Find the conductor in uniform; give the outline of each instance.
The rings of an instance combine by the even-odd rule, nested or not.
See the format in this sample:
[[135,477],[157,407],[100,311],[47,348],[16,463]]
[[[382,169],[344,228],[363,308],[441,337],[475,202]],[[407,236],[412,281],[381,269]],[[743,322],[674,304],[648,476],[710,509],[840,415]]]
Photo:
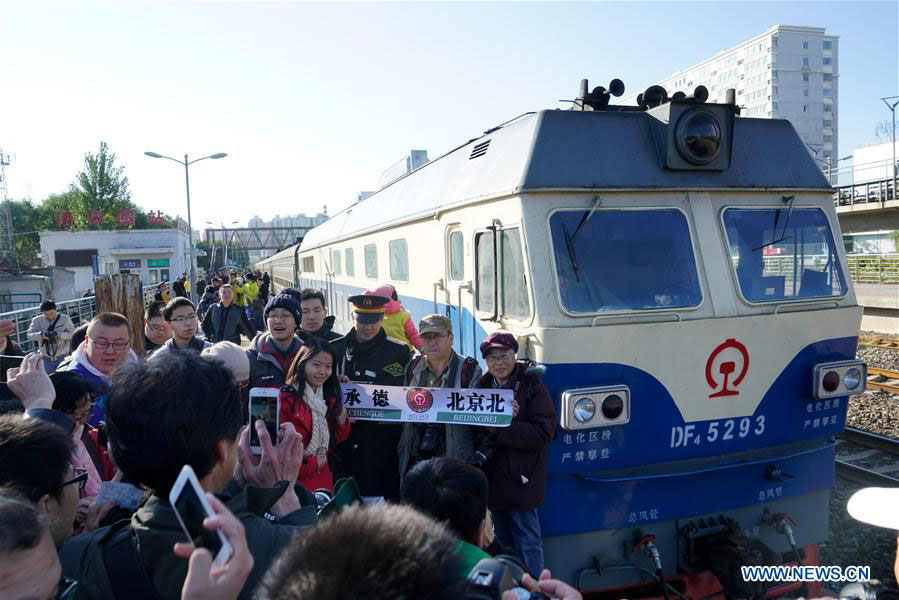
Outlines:
[[[332,342],[336,350],[338,373],[344,381],[402,386],[404,370],[411,357],[411,353],[406,344],[387,335],[381,326],[384,316],[384,306],[390,300],[376,295],[357,295],[349,298],[354,307],[355,325],[345,336]],[[402,424],[365,421],[357,421],[353,425],[348,441],[337,447],[344,473],[353,475],[363,496],[383,496],[390,500],[398,499],[399,489],[398,448]]]

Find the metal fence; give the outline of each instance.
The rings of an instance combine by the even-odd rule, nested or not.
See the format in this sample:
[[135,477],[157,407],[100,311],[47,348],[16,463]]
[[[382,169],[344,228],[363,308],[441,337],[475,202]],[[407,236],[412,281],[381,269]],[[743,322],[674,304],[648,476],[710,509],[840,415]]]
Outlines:
[[[38,303],[29,307],[0,313],[0,319],[7,320],[13,320],[15,324],[15,333],[11,336],[24,352],[34,351],[38,350],[38,342],[26,338],[32,319],[40,314],[40,299]],[[85,323],[89,322],[96,314],[96,296],[89,296],[83,298],[57,303],[57,308],[60,313],[67,314],[72,320],[76,328]],[[152,299],[155,292],[155,286],[143,287],[145,304]]]
[[[874,284],[899,284],[899,254],[848,254],[847,259],[851,277],[855,283]],[[765,272],[768,274],[784,276],[789,284],[792,280],[793,276],[794,261],[792,255],[788,256],[764,256]],[[803,267],[812,268],[823,270],[828,260],[827,255],[808,255],[804,257]],[[736,267],[737,259],[733,259]]]
[[853,281],[857,283],[876,284],[899,284],[899,254],[853,254],[847,256]]
[[2,293],[0,296],[0,313],[18,310],[35,306],[40,305],[43,300],[41,293]]

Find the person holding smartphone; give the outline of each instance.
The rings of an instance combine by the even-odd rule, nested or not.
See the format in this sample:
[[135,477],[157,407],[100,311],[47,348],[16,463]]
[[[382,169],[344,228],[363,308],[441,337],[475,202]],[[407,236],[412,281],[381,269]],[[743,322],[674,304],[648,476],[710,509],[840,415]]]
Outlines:
[[333,476],[329,462],[334,447],[348,438],[351,427],[346,410],[342,403],[341,392],[335,369],[336,357],[333,347],[327,342],[315,338],[308,341],[297,354],[287,374],[287,385],[283,388],[280,406],[280,420],[294,425],[304,442],[304,458],[296,480],[311,492],[323,488],[333,491]]
[[[190,466],[202,491],[217,494],[239,519],[246,532],[248,546],[256,563],[238,597],[250,599],[266,568],[291,541],[316,521],[314,501],[303,489],[293,486],[302,460],[302,442],[291,424],[281,425],[278,441],[272,440],[261,422],[256,426],[263,452],[257,459],[250,452],[242,405],[233,376],[222,361],[177,351],[139,364],[128,365],[115,373],[109,386],[107,419],[109,448],[126,480],[149,488],[153,492],[129,521],[77,536],[62,546],[60,556],[64,573],[82,584],[89,598],[127,598],[148,597],[145,589],[135,589],[148,580],[160,598],[178,598],[189,566],[171,551],[176,543],[188,541],[169,496],[185,464]],[[132,576],[118,577],[126,568],[104,566],[118,557],[126,557]]]

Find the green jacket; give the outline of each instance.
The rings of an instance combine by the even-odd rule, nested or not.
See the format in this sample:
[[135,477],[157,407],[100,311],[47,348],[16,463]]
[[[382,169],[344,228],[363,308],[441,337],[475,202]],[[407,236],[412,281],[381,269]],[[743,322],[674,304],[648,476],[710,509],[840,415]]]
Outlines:
[[[245,528],[248,544],[256,562],[238,598],[249,600],[267,569],[282,549],[286,547],[295,533],[305,530],[316,523],[316,512],[313,506],[304,507],[275,522],[271,522],[263,516],[283,493],[287,483],[283,482],[273,488],[261,488],[250,486],[226,502],[227,507],[241,520]],[[182,586],[187,573],[188,561],[178,557],[172,552],[175,542],[186,541],[186,537],[168,500],[153,495],[132,517],[130,526],[136,537],[138,550],[145,568],[161,600],[180,599]],[[103,557],[103,544],[115,533],[109,526],[71,538],[60,549],[60,560],[65,575],[79,582],[79,598],[104,599],[124,597],[112,590]]]
[[485,558],[491,558],[490,554],[475,545],[459,540],[456,546],[456,552],[460,561],[461,570],[461,575],[467,579],[473,568],[477,565],[479,561]]

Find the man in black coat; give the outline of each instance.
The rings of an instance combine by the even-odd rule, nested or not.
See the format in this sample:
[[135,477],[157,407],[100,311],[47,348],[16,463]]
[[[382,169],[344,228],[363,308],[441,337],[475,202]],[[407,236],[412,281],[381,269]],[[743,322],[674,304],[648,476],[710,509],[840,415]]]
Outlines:
[[[384,305],[389,301],[381,296],[358,295],[348,298],[354,306],[356,325],[347,335],[334,341],[338,363],[337,368],[342,381],[402,386],[404,369],[412,355],[405,343],[387,336],[381,326],[384,315]],[[348,441],[338,446],[337,451],[343,463],[343,470],[354,477],[363,496],[383,496],[391,501],[397,499],[399,492],[398,444],[402,428],[401,424],[364,421],[357,421],[353,425]]]

